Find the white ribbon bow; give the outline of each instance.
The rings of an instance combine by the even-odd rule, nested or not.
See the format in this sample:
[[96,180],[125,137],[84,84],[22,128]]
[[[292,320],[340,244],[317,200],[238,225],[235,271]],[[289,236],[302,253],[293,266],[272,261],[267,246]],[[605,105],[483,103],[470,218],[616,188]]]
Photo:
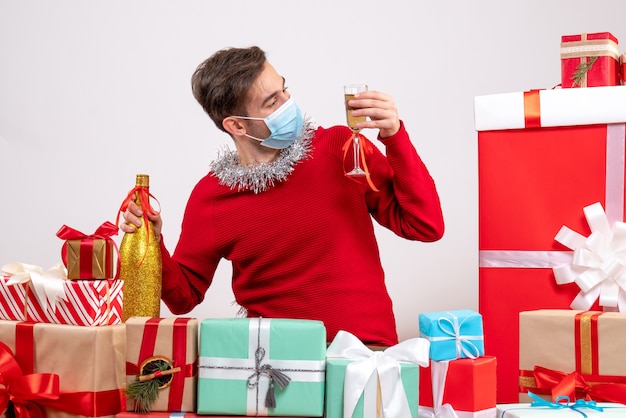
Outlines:
[[460,323],[457,316],[450,312],[446,312],[452,318],[442,317],[438,319],[438,325],[442,332],[448,336],[434,337],[427,337],[431,341],[442,341],[454,339],[456,346],[456,354],[457,358],[462,358],[462,357],[474,359],[480,356],[480,349],[471,340],[483,341],[483,335],[466,336],[461,334],[461,329],[465,321],[471,317],[479,314],[475,314],[465,317]]
[[45,272],[40,266],[14,262],[3,266],[2,271],[10,276],[6,284],[10,285],[31,283],[33,292],[40,305],[45,309],[50,306],[53,310],[56,306],[57,301],[67,300],[64,287],[64,282],[67,278],[67,271],[62,263],[58,263]]
[[601,203],[595,203],[583,209],[591,233],[587,238],[563,225],[554,239],[574,251],[571,263],[553,268],[557,284],[576,283],[581,290],[571,304],[570,308],[578,310],[589,310],[595,301],[599,299],[600,305],[606,308],[613,308],[626,313],[626,222],[615,222],[611,228]]
[[431,373],[431,379],[433,399],[433,408],[420,407],[418,411],[418,418],[458,418],[458,416],[451,404],[443,404],[443,399],[445,388],[445,384],[449,365],[449,361],[430,361]]
[[402,384],[400,362],[407,362],[417,364],[423,367],[428,367],[430,342],[423,338],[412,338],[381,351],[373,351],[368,348],[354,335],[345,331],[339,331],[327,350],[327,357],[344,358],[356,360],[347,365],[344,386],[344,404],[343,417],[351,417],[368,381],[372,375],[377,374],[381,394],[384,417],[411,417],[410,407]]

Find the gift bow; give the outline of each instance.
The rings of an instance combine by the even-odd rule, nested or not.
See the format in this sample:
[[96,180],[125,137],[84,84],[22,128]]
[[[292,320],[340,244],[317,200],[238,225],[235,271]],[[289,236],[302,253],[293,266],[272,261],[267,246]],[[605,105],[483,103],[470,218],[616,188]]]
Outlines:
[[[10,276],[6,285],[22,284],[26,285],[30,283],[36,298],[45,310],[49,304],[53,310],[56,306],[57,301],[63,300],[67,300],[64,286],[64,282],[67,278],[67,272],[62,263],[58,263],[45,272],[40,266],[14,262],[3,266],[1,270]],[[25,300],[25,312],[27,307]]]
[[566,396],[572,399],[576,399],[580,393],[585,400],[594,400],[619,403],[626,403],[626,384],[616,383],[601,383],[590,385],[579,372],[574,372],[567,374],[563,372],[546,368],[539,366],[535,366],[533,371],[536,387],[540,389],[547,389],[551,391],[553,401],[556,401],[559,397]]
[[591,230],[591,235],[585,237],[565,226],[561,228],[554,239],[574,251],[571,263],[552,268],[554,273],[557,284],[576,283],[581,290],[571,304],[570,308],[578,310],[589,310],[595,301],[599,299],[600,305],[610,308],[617,308],[621,311],[626,312],[626,222],[615,222],[612,228],[600,203],[595,203],[583,209],[588,224]]
[[432,410],[420,407],[418,411],[418,418],[458,418],[458,416],[450,403],[443,404],[443,399],[447,374],[449,365],[449,361],[430,361],[431,375],[431,379],[433,399],[433,406]]
[[451,319],[447,317],[440,317],[437,322],[440,330],[448,336],[428,337],[428,341],[442,341],[455,339],[456,345],[456,355],[458,359],[462,357],[474,359],[480,356],[480,349],[471,340],[484,340],[482,335],[467,336],[461,334],[461,329],[465,321],[471,317],[479,314],[475,314],[465,317],[460,323],[457,316],[450,312],[447,312]]
[[417,364],[423,367],[428,367],[430,342],[423,338],[412,338],[381,351],[373,351],[368,348],[355,336],[349,332],[340,330],[327,349],[327,357],[345,358],[353,360],[346,368],[344,387],[344,404],[343,417],[351,417],[370,377],[376,373],[380,387],[384,417],[406,417],[411,416],[410,408],[401,379],[400,368],[400,362],[407,362]]
[[[88,235],[66,225],[64,225],[58,230],[56,234],[59,239],[67,240],[101,239],[112,242],[116,252],[119,252],[117,245],[112,239],[112,235],[117,235],[118,231],[118,227],[110,222],[106,221],[99,226],[93,234]],[[67,245],[62,245],[62,260],[67,267]],[[118,255],[118,264],[119,262],[119,253]],[[117,273],[119,274],[119,268]]]
[[15,359],[11,350],[8,346],[0,342],[0,411],[5,411],[11,401],[17,418],[45,418],[43,407],[37,403],[37,401],[48,400],[55,400],[59,398],[59,376],[56,374],[44,373],[24,375],[20,367]]
[[571,397],[565,396],[559,396],[554,402],[550,402],[543,399],[531,392],[527,393],[534,401],[529,404],[533,407],[546,407],[552,409],[570,409],[581,414],[585,418],[587,418],[587,414],[580,410],[582,408],[588,408],[599,412],[603,412],[603,408],[596,405],[596,401],[579,399],[574,402],[570,402]]

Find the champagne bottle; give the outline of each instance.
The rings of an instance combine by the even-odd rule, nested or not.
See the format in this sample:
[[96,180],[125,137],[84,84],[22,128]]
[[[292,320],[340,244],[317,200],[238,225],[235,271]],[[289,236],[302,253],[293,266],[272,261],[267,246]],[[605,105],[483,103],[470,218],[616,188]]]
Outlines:
[[150,205],[149,176],[145,174],[136,174],[136,187],[131,190],[119,211],[124,212],[132,199],[143,210],[142,223],[134,232],[125,234],[121,242],[119,250],[120,264],[120,271],[119,278],[124,281],[123,290],[123,309],[122,322],[133,316],[160,317],[160,304],[162,281],[162,274],[161,253],[159,243],[159,236],[156,236],[152,222],[148,218],[148,213],[155,213]]

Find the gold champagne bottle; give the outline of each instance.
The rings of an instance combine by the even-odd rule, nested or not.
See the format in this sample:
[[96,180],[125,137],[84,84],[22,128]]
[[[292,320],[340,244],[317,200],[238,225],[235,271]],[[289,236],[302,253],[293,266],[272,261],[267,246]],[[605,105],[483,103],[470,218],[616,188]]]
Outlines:
[[124,281],[123,290],[123,322],[133,316],[160,317],[160,304],[162,281],[162,274],[161,253],[159,243],[159,237],[155,234],[152,222],[148,219],[147,214],[154,211],[150,205],[149,176],[145,174],[136,174],[136,187],[130,191],[120,211],[124,211],[131,199],[143,210],[142,225],[133,232],[125,234],[121,242],[119,250],[120,264],[120,279]]

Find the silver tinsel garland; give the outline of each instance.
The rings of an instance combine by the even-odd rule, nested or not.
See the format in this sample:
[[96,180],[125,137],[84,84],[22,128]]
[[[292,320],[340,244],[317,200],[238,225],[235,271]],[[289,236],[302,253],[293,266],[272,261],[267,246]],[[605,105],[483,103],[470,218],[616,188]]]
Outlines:
[[239,164],[239,157],[236,151],[226,148],[218,154],[218,158],[210,164],[210,173],[219,179],[219,183],[232,189],[243,190],[250,190],[256,193],[261,193],[271,187],[277,182],[285,181],[292,172],[296,164],[310,156],[312,139],[316,128],[308,117],[305,121],[302,135],[290,146],[282,150],[277,158],[269,163],[261,163],[245,166]]

